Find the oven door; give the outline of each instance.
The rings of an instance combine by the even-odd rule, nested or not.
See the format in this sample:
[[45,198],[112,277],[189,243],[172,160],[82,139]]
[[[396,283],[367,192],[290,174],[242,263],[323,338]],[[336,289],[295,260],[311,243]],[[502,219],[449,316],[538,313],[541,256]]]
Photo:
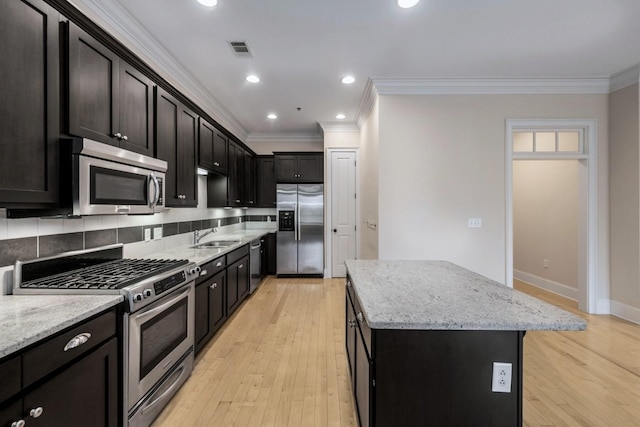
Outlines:
[[73,215],[119,214],[150,214],[162,210],[164,201],[164,173],[143,168],[114,162],[82,155],[76,155],[74,163],[74,186]]
[[158,301],[136,312],[128,314],[128,330],[127,369],[125,369],[125,383],[128,382],[127,409],[131,410],[171,369],[194,346],[194,282],[192,281]]

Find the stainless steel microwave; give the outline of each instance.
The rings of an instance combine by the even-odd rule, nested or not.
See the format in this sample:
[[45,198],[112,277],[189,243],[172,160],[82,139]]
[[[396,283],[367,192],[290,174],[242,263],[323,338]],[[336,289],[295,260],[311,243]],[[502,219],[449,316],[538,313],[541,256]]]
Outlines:
[[164,210],[165,192],[164,182],[167,162],[88,139],[72,139],[72,164],[73,172],[72,183],[73,209],[72,216],[90,215],[131,214],[151,214]]

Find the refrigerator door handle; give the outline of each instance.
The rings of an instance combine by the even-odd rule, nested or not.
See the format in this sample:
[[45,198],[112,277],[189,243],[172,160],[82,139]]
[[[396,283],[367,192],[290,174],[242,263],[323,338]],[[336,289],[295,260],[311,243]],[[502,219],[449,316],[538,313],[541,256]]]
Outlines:
[[297,239],[295,239],[299,241],[302,239],[301,236],[301,219],[300,215],[301,207],[301,203],[298,202],[297,205],[297,216],[296,220],[297,226]]

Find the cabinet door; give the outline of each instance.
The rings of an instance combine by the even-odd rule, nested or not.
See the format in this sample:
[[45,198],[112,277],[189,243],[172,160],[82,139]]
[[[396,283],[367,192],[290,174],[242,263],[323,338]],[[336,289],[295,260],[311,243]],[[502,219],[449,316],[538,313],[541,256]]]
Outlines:
[[120,61],[117,55],[72,23],[69,23],[69,35],[68,44],[69,64],[68,68],[69,80],[69,133],[75,135],[118,146],[120,141],[113,135],[119,132],[117,128],[119,100],[119,71]]
[[226,271],[223,270],[211,279],[209,287],[209,309],[210,329],[212,335],[220,328],[227,318],[226,313],[226,305],[225,296],[227,285],[227,278]]
[[268,233],[266,240],[266,256],[267,260],[265,266],[266,264],[266,275],[277,275],[277,240],[276,233]]
[[37,418],[28,418],[28,426],[69,426],[74,427],[99,426],[118,426],[118,367],[117,362],[118,354],[117,339],[113,338],[96,350],[78,361],[31,392],[24,396],[24,407],[25,413],[29,413],[31,409],[42,408],[42,415]]
[[227,268],[227,283],[226,302],[226,306],[227,316],[230,316],[237,307],[239,303],[238,284],[238,272],[237,263],[234,263]]
[[56,203],[58,199],[58,140],[60,136],[60,80],[59,47],[60,33],[57,12],[40,0],[16,0],[0,2],[0,56],[2,63],[0,70],[0,138],[3,150],[0,156],[0,206],[15,207],[46,207]]
[[244,150],[239,146],[233,142],[229,142],[229,158],[228,181],[228,190],[230,205],[236,207],[244,206]]
[[196,160],[196,149],[198,142],[198,134],[197,129],[198,117],[195,113],[183,106],[178,112],[177,147],[177,174],[178,192],[182,202],[180,206],[185,207],[197,207],[197,183]]
[[198,162],[199,166],[205,169],[212,171],[215,169],[214,158],[214,144],[215,128],[210,124],[200,117],[199,126]]
[[14,425],[21,420],[25,421],[27,417],[23,416],[22,405],[22,399],[18,399],[8,404],[3,403],[0,407],[0,426],[7,427]]
[[359,420],[362,427],[369,426],[371,421],[371,411],[372,407],[370,403],[371,389],[372,385],[371,380],[371,374],[372,368],[368,358],[363,339],[358,331],[358,325],[353,328],[355,332],[355,394]]
[[238,293],[240,302],[244,300],[249,294],[250,276],[249,266],[250,268],[249,260],[249,256],[242,258],[242,259],[236,263],[237,267],[238,275]]
[[275,155],[275,172],[276,182],[293,182],[297,181],[298,169],[298,157],[294,155]]
[[149,156],[154,156],[153,121],[153,91],[154,85],[152,81],[134,68],[121,60],[120,64],[119,89],[119,123],[118,130],[121,134],[120,147]]
[[228,150],[228,138],[217,129],[216,129],[213,136],[213,161],[214,171],[223,174],[227,174]]
[[197,116],[179,102],[172,96],[161,88],[156,88],[156,118],[155,122],[156,146],[156,157],[168,162],[168,169],[165,175],[165,206],[172,207],[188,207],[197,205],[197,178],[195,168],[195,146],[196,142],[195,127]]
[[323,154],[314,154],[312,155],[302,155],[299,157],[298,166],[299,170],[298,175],[300,181],[309,182],[323,182],[324,178],[323,173]]
[[252,154],[244,150],[244,199],[244,205],[248,207],[256,207],[255,198],[255,162],[254,158]]
[[256,198],[257,207],[263,207],[274,208],[276,205],[276,194],[275,171],[275,162],[273,157],[257,157]]
[[222,325],[226,319],[226,308],[224,296],[226,285],[226,271],[223,271],[212,277],[196,285],[195,290],[195,350],[197,354],[206,344],[213,335]]
[[194,331],[195,351],[197,354],[206,343],[210,337],[209,318],[209,281],[207,280],[195,285],[195,312]]

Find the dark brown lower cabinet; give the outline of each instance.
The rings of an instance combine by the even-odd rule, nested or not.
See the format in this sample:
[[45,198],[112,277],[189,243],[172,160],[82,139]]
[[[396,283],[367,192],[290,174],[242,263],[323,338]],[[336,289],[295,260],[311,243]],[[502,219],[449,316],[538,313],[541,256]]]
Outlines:
[[198,353],[221,326],[227,318],[226,313],[226,280],[227,282],[226,270],[223,270],[205,280],[200,281],[196,284],[195,291],[195,352]]
[[[517,426],[522,425],[522,351],[524,331],[491,331],[387,329],[370,329],[364,319],[358,298],[348,279],[346,301],[346,349],[350,375],[360,426]],[[493,362],[512,363],[512,393],[496,393],[491,391]]]
[[244,257],[230,265],[227,269],[228,280],[227,295],[227,315],[230,316],[237,308],[240,304],[249,294],[249,256],[244,256]]
[[[9,392],[12,396],[0,403],[0,426],[28,426],[115,427],[121,423],[122,397],[120,382],[119,344],[116,335],[117,311],[111,310],[88,321],[79,324],[17,355],[13,355],[5,362],[0,363],[1,367],[10,367],[10,371],[2,374],[10,376],[16,372],[21,373],[21,381],[17,388],[13,386]],[[68,351],[63,351],[64,344],[81,332],[90,332],[90,341]]]

